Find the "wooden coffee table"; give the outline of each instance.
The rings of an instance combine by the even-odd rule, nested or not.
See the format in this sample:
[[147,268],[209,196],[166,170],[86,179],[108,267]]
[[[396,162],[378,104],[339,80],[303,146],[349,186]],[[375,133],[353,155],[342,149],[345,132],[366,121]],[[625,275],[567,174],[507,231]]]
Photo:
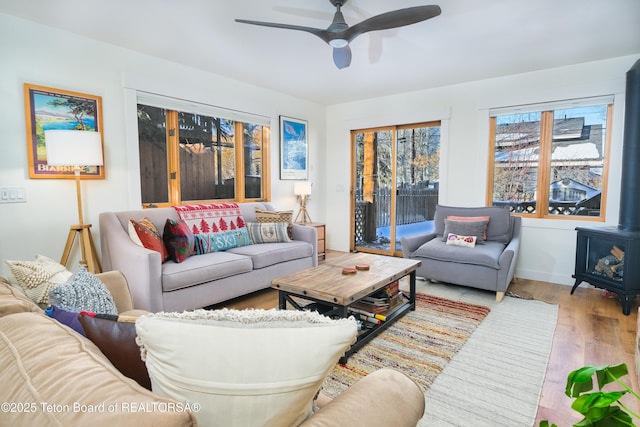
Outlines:
[[[377,325],[369,325],[359,331],[357,341],[339,361],[345,363],[349,356],[410,310],[415,310],[416,269],[421,265],[421,261],[394,257],[359,253],[350,253],[337,258],[329,260],[321,265],[279,278],[272,281],[272,288],[279,290],[279,309],[287,309],[287,303],[299,310],[309,309],[318,311],[327,316],[345,318],[351,315],[349,307],[362,299],[375,293],[391,283],[409,275],[410,294],[403,296],[404,301],[386,314],[386,320]],[[343,268],[351,268],[364,264],[370,265],[368,270],[346,275],[342,273]]]

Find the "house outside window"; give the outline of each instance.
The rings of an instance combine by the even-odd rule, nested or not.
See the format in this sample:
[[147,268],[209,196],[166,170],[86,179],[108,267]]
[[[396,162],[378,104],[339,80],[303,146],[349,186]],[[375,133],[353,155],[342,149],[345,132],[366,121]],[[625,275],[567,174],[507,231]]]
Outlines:
[[542,218],[585,218],[604,221],[604,212],[608,166],[613,96],[490,110],[490,155],[488,204],[496,206],[508,206],[512,212],[526,216]]
[[257,120],[253,117],[213,107],[175,101],[143,95],[138,97],[137,114],[142,202],[143,206],[167,206],[225,200],[243,201],[248,200],[266,200],[270,197],[269,178],[269,150],[270,130],[267,119],[256,116]]

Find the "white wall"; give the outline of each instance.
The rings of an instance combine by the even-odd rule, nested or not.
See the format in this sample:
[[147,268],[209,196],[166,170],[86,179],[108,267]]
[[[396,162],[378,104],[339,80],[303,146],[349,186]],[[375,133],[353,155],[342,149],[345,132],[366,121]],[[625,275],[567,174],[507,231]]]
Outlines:
[[[435,120],[443,120],[441,144],[440,203],[463,206],[485,206],[488,150],[488,109],[498,107],[611,94],[615,95],[612,142],[610,154],[610,168],[606,208],[608,225],[617,225],[618,217],[625,81],[625,73],[637,59],[637,55],[504,77],[344,104],[330,106],[327,111],[327,164],[330,169],[326,176],[327,202],[331,208],[326,211],[328,249],[348,250],[350,234],[349,186],[351,165],[349,130],[391,124],[401,124]],[[516,275],[520,277],[563,284],[573,284],[575,252],[575,226],[596,225],[592,222],[569,220],[546,220],[525,218],[523,224],[522,245]]]
[[[59,260],[71,224],[77,223],[76,194],[72,180],[29,179],[23,92],[23,84],[27,83],[101,96],[103,105],[106,180],[82,181],[85,221],[93,223],[93,234],[99,247],[98,216],[101,211],[139,209],[139,182],[132,178],[138,174],[138,162],[128,154],[136,151],[136,141],[127,128],[126,114],[136,114],[126,108],[124,79],[148,82],[167,91],[166,95],[184,96],[213,105],[270,117],[272,125],[271,156],[272,201],[280,209],[298,209],[293,194],[293,181],[281,181],[279,177],[278,116],[283,115],[308,120],[309,130],[311,180],[314,184],[313,202],[309,207],[312,218],[321,218],[325,191],[320,191],[324,174],[325,107],[299,99],[106,44],[48,27],[0,14],[0,121],[3,132],[0,141],[0,187],[25,187],[27,196],[27,203],[0,204],[0,272],[9,273],[4,260],[31,260],[40,254]],[[78,254],[74,252],[74,270]]]

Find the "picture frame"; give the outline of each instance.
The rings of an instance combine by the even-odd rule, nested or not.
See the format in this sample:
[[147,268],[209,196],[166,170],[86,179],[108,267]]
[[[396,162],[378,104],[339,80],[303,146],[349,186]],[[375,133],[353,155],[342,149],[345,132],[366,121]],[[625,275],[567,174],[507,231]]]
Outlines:
[[[28,152],[29,177],[33,179],[45,178],[66,179],[74,179],[73,167],[47,166],[44,131],[53,129],[62,130],[85,130],[102,132],[102,98],[98,96],[24,83],[24,88],[27,148]],[[104,166],[89,166],[82,169],[80,173],[82,179],[104,179],[105,175]],[[102,141],[104,152],[104,141]]]
[[309,175],[309,161],[308,126],[307,121],[284,116],[280,116],[279,126],[280,136],[280,180],[307,180]]

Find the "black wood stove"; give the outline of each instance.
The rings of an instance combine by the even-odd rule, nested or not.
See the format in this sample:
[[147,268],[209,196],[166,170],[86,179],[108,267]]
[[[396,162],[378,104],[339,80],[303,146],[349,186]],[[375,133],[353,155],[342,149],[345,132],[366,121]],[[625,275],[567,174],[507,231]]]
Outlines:
[[624,136],[622,158],[621,186],[619,223],[617,227],[577,227],[576,261],[574,277],[576,281],[571,291],[571,295],[582,282],[586,282],[596,287],[608,290],[619,295],[622,305],[622,312],[629,316],[634,297],[640,294],[640,59],[627,71],[626,80]]

